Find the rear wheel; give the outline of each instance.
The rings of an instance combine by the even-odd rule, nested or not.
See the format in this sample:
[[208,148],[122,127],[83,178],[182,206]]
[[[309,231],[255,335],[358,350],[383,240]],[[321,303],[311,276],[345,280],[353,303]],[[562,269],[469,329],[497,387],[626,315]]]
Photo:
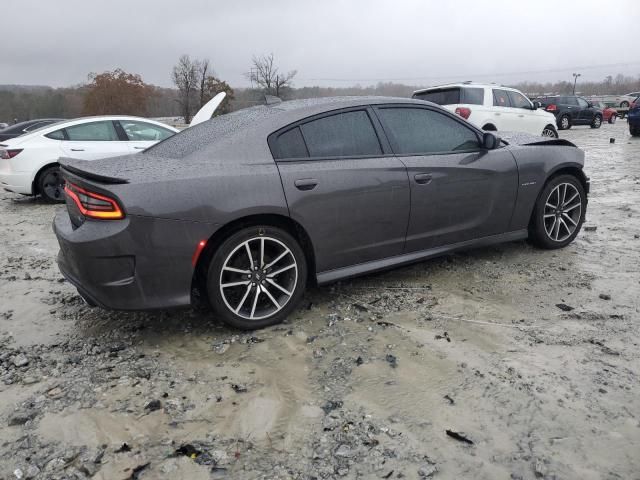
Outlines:
[[617,114],[613,114],[609,117],[608,122],[610,124],[614,124],[616,122],[617,118]]
[[52,166],[45,169],[38,175],[37,184],[37,191],[46,202],[55,203],[64,202],[64,182],[58,166]]
[[627,101],[622,101],[620,105],[621,108],[628,108],[629,106],[629,102]]
[[634,127],[630,126],[629,129],[631,135],[634,136],[640,136],[640,128],[638,127]]
[[559,138],[558,132],[556,130],[552,125],[548,125],[543,129],[542,136],[544,137],[555,138]]
[[602,123],[602,116],[600,115],[595,115],[590,126],[595,129],[600,128]]
[[558,121],[558,128],[561,130],[566,130],[571,128],[571,121],[569,116],[567,115],[562,115]]
[[543,248],[550,249],[562,248],[572,242],[580,230],[585,217],[586,207],[586,195],[581,182],[574,175],[560,175],[549,180],[543,189],[535,205],[529,230],[530,237],[535,244]]
[[224,323],[237,328],[247,330],[261,328],[282,322],[295,308],[304,293],[307,275],[306,259],[303,250],[295,239],[284,230],[270,226],[263,225],[244,228],[227,238],[217,250],[212,259],[207,276],[207,290],[214,313],[220,317]]

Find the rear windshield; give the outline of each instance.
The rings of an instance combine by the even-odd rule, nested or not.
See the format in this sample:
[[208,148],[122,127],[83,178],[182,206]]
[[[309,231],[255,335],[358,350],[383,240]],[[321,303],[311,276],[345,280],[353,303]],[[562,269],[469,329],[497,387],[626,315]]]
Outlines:
[[453,88],[437,89],[431,90],[414,94],[413,97],[417,99],[428,101],[441,105],[464,104],[469,104],[482,105],[484,102],[484,88],[462,87],[451,87]]

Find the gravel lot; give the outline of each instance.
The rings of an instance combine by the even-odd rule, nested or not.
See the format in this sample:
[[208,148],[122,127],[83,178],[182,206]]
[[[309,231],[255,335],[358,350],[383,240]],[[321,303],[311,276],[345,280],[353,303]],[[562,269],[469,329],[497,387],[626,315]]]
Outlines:
[[57,244],[50,225],[56,207],[3,192],[0,198],[0,478],[192,479],[225,478],[281,478],[606,479],[640,479],[640,139],[631,139],[625,121],[596,130],[581,126],[560,134],[587,151],[587,172],[593,184],[585,227],[571,246],[555,252],[537,250],[524,241],[471,251],[310,291],[301,309],[286,324],[247,334],[231,331],[201,312],[118,313],[87,308],[59,273],[55,261]]

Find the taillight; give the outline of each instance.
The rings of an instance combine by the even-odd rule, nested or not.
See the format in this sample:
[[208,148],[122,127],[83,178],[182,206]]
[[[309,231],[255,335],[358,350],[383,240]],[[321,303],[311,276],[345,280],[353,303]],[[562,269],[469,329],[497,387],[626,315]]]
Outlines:
[[550,104],[544,109],[548,112],[553,112],[557,111],[557,106],[554,104]]
[[455,113],[465,119],[468,119],[471,113],[471,109],[464,107],[458,107],[455,109]]
[[3,159],[8,159],[6,160],[13,158],[23,151],[23,149],[2,149],[4,150],[0,150],[0,158]]
[[118,204],[115,200],[106,196],[89,191],[71,183],[65,184],[65,192],[74,202],[84,216],[97,219],[120,219],[124,218],[124,213]]

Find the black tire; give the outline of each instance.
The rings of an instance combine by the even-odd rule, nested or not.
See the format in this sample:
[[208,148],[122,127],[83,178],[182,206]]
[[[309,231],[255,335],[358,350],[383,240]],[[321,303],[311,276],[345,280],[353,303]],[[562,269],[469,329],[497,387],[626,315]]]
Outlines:
[[487,124],[482,127],[483,132],[484,131],[497,131],[497,128],[492,124]]
[[566,115],[563,115],[558,119],[557,124],[558,130],[567,130],[571,128],[571,121],[570,116],[565,114]]
[[[566,174],[555,176],[548,180],[541,192],[535,204],[529,228],[529,237],[532,242],[540,248],[549,249],[555,249],[564,247],[573,241],[579,232],[583,223],[585,218],[587,202],[584,188],[579,179],[572,175]],[[552,193],[556,190],[556,187],[568,184],[580,195],[579,208],[579,216],[575,212],[576,207],[572,211],[561,209],[560,217],[565,225],[569,225],[568,220],[565,220],[565,213],[572,218],[572,221],[576,223],[574,230],[565,238],[558,237],[558,241],[553,238],[554,228],[550,225],[554,218],[545,218],[545,214],[550,216],[549,207],[547,207],[549,199],[553,204],[554,200]],[[577,199],[572,202],[568,202],[567,208],[578,203]],[[546,231],[551,226],[551,234]],[[551,209],[553,214],[557,216],[557,213]],[[559,222],[558,229],[563,228]],[[565,234],[570,233],[566,229]]]
[[640,128],[629,127],[630,135],[635,137],[636,136],[640,136]]
[[602,124],[602,116],[598,114],[599,115],[595,115],[591,123],[591,128],[596,129],[600,128]]
[[629,106],[629,102],[627,101],[622,101],[620,105],[621,108],[628,108]]
[[608,123],[611,124],[615,124],[615,123],[617,119],[617,114],[612,114],[609,118]]
[[[307,278],[307,267],[305,254],[296,239],[283,229],[266,225],[257,225],[244,228],[228,237],[216,251],[210,263],[207,275],[207,291],[214,314],[229,326],[244,330],[253,330],[280,323],[296,308],[305,290]],[[277,276],[269,278],[261,269],[252,272],[251,267],[261,262],[260,267],[266,266],[288,249],[287,254],[266,271]],[[287,267],[286,262],[292,262],[296,266],[278,274],[272,270]],[[288,296],[270,284],[270,279],[292,294]],[[225,265],[245,272],[241,273],[224,269]],[[265,244],[262,263],[260,257],[260,245]],[[252,256],[251,262],[244,243],[247,242]],[[240,283],[244,284],[225,288],[220,285]],[[269,286],[269,293],[262,293]],[[280,252],[277,247],[283,247]]]
[[559,135],[556,129],[553,125],[547,125],[543,130],[542,135],[543,137],[554,138],[559,138]]
[[40,194],[43,200],[48,203],[61,203],[65,201],[64,192],[64,183],[58,166],[54,165],[46,168],[39,173],[36,182],[37,191],[34,193]]

